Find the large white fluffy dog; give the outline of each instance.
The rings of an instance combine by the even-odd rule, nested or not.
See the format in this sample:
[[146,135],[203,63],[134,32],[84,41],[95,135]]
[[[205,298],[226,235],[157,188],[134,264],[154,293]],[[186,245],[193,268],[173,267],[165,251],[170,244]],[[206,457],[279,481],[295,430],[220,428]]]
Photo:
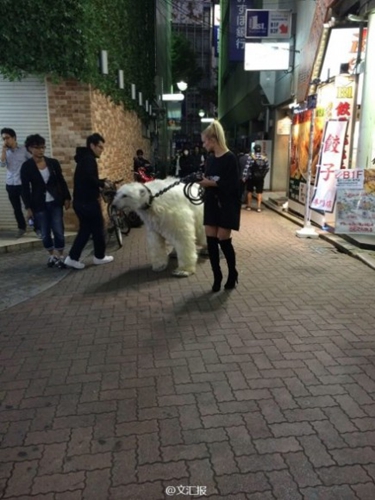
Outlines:
[[[176,178],[169,178],[162,180],[158,179],[144,184],[135,182],[123,185],[118,190],[113,203],[119,209],[128,208],[136,212],[144,222],[147,230],[147,238],[153,271],[162,271],[168,266],[168,256],[166,242],[170,243],[176,250],[178,262],[178,267],[172,274],[179,277],[188,276],[195,272],[197,259],[196,245],[206,247],[206,241],[203,224],[203,205],[193,205],[186,197],[183,192],[183,184],[176,185],[159,196],[154,196],[168,186],[176,182]],[[199,185],[193,185],[193,195],[197,193]]]

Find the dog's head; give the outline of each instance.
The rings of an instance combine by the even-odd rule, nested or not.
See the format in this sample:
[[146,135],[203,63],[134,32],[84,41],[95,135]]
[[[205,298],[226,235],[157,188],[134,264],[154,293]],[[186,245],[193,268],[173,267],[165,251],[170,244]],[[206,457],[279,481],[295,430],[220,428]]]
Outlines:
[[141,210],[146,207],[149,202],[150,196],[150,192],[145,186],[140,183],[135,182],[133,183],[125,184],[118,189],[113,202],[113,206],[119,209],[124,209],[128,208],[132,210]]

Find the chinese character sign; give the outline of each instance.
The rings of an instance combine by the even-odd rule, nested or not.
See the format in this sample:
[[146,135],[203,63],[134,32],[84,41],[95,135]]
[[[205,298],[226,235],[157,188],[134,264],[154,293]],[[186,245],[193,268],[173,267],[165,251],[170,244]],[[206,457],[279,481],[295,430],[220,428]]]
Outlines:
[[335,227],[335,233],[340,234],[364,234],[371,235],[375,234],[375,169],[355,169],[339,171],[337,177],[337,203]]
[[232,0],[230,3],[229,47],[229,60],[239,62],[244,61],[245,38],[246,18],[246,10],[253,6],[253,0]]
[[318,174],[316,178],[316,183],[314,193],[311,204],[311,208],[324,211],[329,213],[333,212],[334,205],[336,194],[336,182],[335,171],[340,170],[345,142],[345,138],[348,121],[330,120],[326,124],[326,126],[321,149],[320,164],[318,168]]

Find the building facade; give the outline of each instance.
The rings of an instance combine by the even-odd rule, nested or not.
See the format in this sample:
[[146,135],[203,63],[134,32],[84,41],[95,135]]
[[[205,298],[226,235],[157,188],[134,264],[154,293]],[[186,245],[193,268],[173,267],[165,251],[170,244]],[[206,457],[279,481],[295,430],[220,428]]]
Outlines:
[[[259,2],[255,5],[252,0],[240,0],[233,2],[221,0],[221,34],[219,84],[219,117],[225,128],[232,148],[249,147],[256,141],[266,144],[271,149],[272,159],[269,189],[289,196],[293,210],[303,213],[306,193],[306,179],[309,160],[309,141],[311,114],[309,96],[317,95],[317,103],[312,140],[312,159],[313,181],[328,120],[347,120],[343,151],[343,161],[339,168],[370,167],[375,156],[375,118],[374,101],[370,91],[375,75],[375,66],[372,54],[375,25],[375,2],[336,1],[326,0],[308,1]],[[287,41],[289,48],[289,64],[282,69],[263,68],[256,70],[247,70],[252,61],[246,61],[246,44],[255,43]],[[287,39],[270,39],[265,35],[256,40],[244,36],[253,34],[252,28],[246,33],[247,17],[246,11],[252,11],[249,18],[261,18],[261,11],[275,11],[290,12],[290,34]],[[337,65],[330,64],[327,71],[328,48],[337,32],[343,36],[343,29],[348,29],[345,43],[336,44],[334,55]],[[301,182],[299,186],[290,186],[294,173]],[[317,210],[316,219],[320,224],[323,219]],[[293,200],[291,196],[292,187],[298,200]]]
[[[171,9],[168,2],[156,1],[154,9],[153,31],[155,40],[154,97],[148,101],[139,99],[142,88],[136,89],[135,101],[136,105],[129,109],[123,104],[117,103],[96,89],[94,85],[71,79],[62,79],[56,84],[56,78],[29,76],[19,81],[12,81],[0,76],[0,127],[10,127],[16,131],[19,144],[23,144],[26,137],[31,134],[38,133],[45,137],[47,146],[46,155],[55,157],[60,161],[64,175],[71,189],[75,165],[74,156],[76,147],[84,145],[86,137],[93,132],[99,132],[106,140],[105,151],[99,163],[100,176],[127,181],[132,180],[133,158],[137,149],[141,148],[152,161],[166,162],[168,147],[168,139],[165,120],[160,112],[162,90],[171,84],[170,57],[170,23]],[[15,228],[14,216],[5,189],[5,169],[0,169],[0,230]],[[67,212],[65,221],[68,229],[74,229],[78,222],[72,210]],[[139,60],[139,71],[142,71],[142,61]],[[131,88],[125,88],[123,92],[131,92]],[[108,58],[112,57],[109,49]],[[148,116],[146,121],[141,116]]]

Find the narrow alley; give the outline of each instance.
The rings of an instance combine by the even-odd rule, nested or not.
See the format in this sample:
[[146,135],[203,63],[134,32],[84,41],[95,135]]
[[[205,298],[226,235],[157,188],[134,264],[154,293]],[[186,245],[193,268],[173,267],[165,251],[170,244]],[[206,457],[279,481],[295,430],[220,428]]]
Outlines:
[[[267,209],[260,213],[242,211],[241,231],[233,236],[240,272],[238,288],[230,292],[210,293],[212,276],[208,260],[201,260],[196,274],[183,280],[169,275],[176,262],[172,258],[169,271],[153,274],[148,263],[144,229],[134,229],[126,239],[123,249],[115,253],[114,265],[88,267],[83,271],[70,271],[53,286],[0,312],[0,394],[0,472],[1,498],[51,500],[155,500],[179,497],[242,500],[338,500],[375,499],[375,347],[374,270],[322,240],[306,240],[295,237],[296,225]],[[23,260],[25,281],[35,282],[35,266],[44,266],[44,254],[33,249],[27,261],[24,254],[2,255],[2,276],[12,287],[11,276],[19,267],[17,259]]]

